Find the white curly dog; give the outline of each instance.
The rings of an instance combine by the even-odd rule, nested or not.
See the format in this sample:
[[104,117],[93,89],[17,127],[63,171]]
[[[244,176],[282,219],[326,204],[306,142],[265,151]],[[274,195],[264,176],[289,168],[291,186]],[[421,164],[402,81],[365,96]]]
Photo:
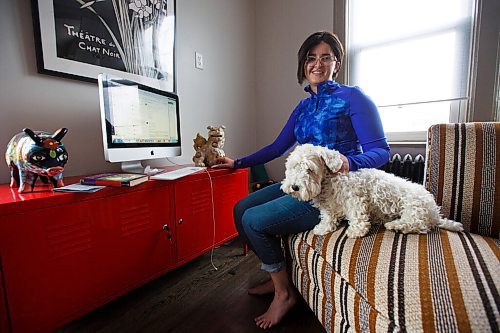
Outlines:
[[353,238],[363,237],[368,233],[372,223],[383,223],[386,229],[407,233],[426,233],[435,226],[454,231],[462,231],[464,226],[460,223],[440,217],[440,207],[435,202],[433,195],[421,185],[410,182],[404,179],[377,169],[361,169],[357,171],[345,173],[337,173],[343,164],[339,152],[323,147],[304,144],[296,147],[287,159],[285,177],[280,188],[285,192],[302,201],[312,200],[313,205],[320,210],[320,222],[313,230],[315,234],[322,235],[336,230],[344,218],[348,221],[349,226],[346,232],[348,237]]

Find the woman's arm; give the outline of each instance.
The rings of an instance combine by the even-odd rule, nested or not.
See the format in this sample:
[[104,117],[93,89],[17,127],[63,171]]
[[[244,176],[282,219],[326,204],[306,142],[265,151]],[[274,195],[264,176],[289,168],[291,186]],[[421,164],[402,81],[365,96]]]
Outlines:
[[363,150],[362,154],[347,156],[349,163],[349,170],[354,171],[363,168],[377,168],[388,162],[390,157],[390,149],[386,139],[379,113],[376,106],[371,99],[364,94],[358,87],[354,87],[351,93],[351,120],[352,124]]

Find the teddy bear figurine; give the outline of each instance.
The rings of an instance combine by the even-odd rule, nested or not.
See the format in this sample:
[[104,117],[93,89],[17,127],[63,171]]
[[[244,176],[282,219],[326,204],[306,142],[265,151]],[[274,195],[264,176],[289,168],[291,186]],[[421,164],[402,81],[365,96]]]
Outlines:
[[219,126],[208,126],[208,137],[206,140],[199,132],[194,140],[193,148],[195,149],[195,154],[193,157],[193,161],[196,166],[206,166],[210,167],[216,164],[217,157],[218,158],[226,156],[222,148],[223,148],[225,141],[225,132],[224,134],[225,125]]

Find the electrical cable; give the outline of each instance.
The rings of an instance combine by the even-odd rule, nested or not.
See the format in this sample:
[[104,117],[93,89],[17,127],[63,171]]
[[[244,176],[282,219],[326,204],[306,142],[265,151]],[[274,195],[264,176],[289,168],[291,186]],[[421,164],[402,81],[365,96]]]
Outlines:
[[204,169],[208,176],[210,181],[211,196],[212,212],[213,232],[213,239],[211,252],[210,261],[213,268],[217,271],[218,269],[214,264],[213,260],[213,256],[215,248],[215,239],[216,241],[215,234],[216,231],[215,214],[214,196],[213,191],[213,184],[212,179],[210,173],[207,169]]

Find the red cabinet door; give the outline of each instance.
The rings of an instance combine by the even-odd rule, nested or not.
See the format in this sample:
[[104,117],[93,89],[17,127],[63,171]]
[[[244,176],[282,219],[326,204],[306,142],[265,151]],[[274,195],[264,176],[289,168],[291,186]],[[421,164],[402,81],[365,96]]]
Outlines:
[[100,223],[99,237],[102,250],[101,257],[95,260],[102,260],[105,267],[105,273],[99,283],[110,290],[130,290],[139,285],[166,271],[167,268],[173,264],[173,259],[171,253],[172,237],[167,237],[171,231],[163,230],[163,226],[171,226],[169,195],[168,188],[157,188],[148,190],[136,191],[106,198],[103,203],[98,206],[101,211],[95,211],[98,215],[103,217]]
[[99,199],[35,210],[2,218],[0,225],[0,251],[2,258],[2,272],[13,332],[48,332],[133,288],[158,274],[172,263],[170,243],[162,229],[163,225],[169,223],[168,189],[161,188],[144,191],[135,191]]
[[3,217],[0,226],[0,253],[2,253],[2,266],[5,292],[7,296],[12,328],[13,332],[46,332],[55,328],[60,320],[79,310],[82,304],[90,304],[96,299],[102,298],[106,291],[94,285],[104,271],[101,262],[96,262],[94,258],[98,256],[98,225],[92,214],[88,203],[84,202],[77,204],[71,204],[32,211],[12,216]]
[[175,185],[175,212],[177,255],[178,261],[183,261],[201,253],[210,248],[213,242],[214,228],[212,214],[212,197],[210,181],[208,177],[205,179],[190,181],[177,181]]
[[178,180],[175,185],[175,201],[177,260],[182,261],[194,257],[208,250],[215,244],[219,244],[236,236],[237,232],[233,220],[233,208],[237,201],[247,195],[248,181],[247,169],[244,169],[211,178],[212,183],[208,177],[196,180],[182,179]]
[[218,199],[215,202],[215,214],[216,222],[215,237],[216,243],[219,243],[237,236],[237,232],[234,224],[233,213],[234,205],[247,194],[247,185],[248,183],[246,169],[220,177],[213,177],[214,197]]

